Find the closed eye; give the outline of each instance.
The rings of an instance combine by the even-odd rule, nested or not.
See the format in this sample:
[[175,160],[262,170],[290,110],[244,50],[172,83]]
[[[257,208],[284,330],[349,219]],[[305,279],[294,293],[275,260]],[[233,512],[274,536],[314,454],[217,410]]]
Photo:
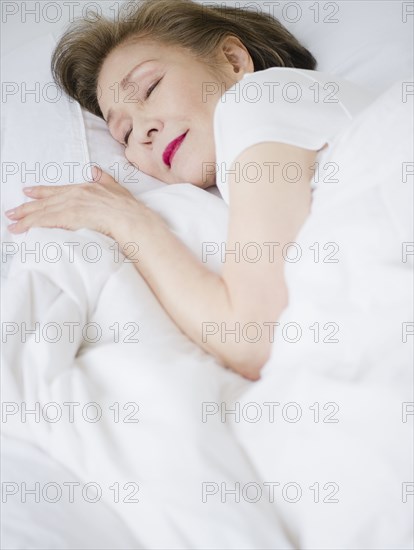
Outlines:
[[[153,91],[157,86],[162,79],[159,79],[158,81],[151,86],[148,90],[146,94],[145,99],[148,99]],[[124,139],[124,146],[126,147],[128,144],[128,140],[131,133],[132,132],[132,128],[125,134]]]
[[146,95],[146,99],[148,99],[148,98],[159,83],[161,80],[160,78],[158,81],[151,86],[148,90]]

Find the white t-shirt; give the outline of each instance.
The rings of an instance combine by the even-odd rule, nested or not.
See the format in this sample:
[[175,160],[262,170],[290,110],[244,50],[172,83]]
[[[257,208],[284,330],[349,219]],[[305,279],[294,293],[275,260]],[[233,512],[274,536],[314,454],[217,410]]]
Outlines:
[[[245,149],[260,142],[275,141],[317,151],[332,143],[336,135],[348,125],[356,115],[366,108],[376,98],[369,91],[344,79],[328,73],[313,70],[279,67],[275,67],[244,75],[242,79],[223,94],[216,107],[214,115],[214,129],[217,169],[216,184],[225,202],[229,203],[227,179],[232,163]],[[313,179],[310,186],[314,189],[316,185]]]

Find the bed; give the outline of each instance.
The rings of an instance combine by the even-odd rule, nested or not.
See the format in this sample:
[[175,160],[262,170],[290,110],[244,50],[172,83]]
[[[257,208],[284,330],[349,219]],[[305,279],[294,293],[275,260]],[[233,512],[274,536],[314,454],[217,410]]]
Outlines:
[[[186,182],[169,186],[129,166],[103,122],[55,90],[49,70],[50,53],[72,12],[45,2],[7,3],[2,16],[6,48],[2,56],[2,396],[1,476],[2,480],[2,547],[6,549],[132,548],[141,549],[412,549],[414,487],[412,470],[413,386],[413,234],[413,3],[394,1],[347,2],[247,2],[245,8],[271,11],[314,53],[320,69],[353,81],[371,92],[373,101],[338,138],[324,160],[310,215],[297,238],[297,256],[286,263],[290,301],[275,330],[272,354],[258,383],[249,381],[228,370],[189,340],[167,315],[144,280],[107,237],[88,230],[34,229],[19,237],[8,233],[4,211],[24,201],[23,185],[81,183],[89,179],[91,163],[97,163],[168,221],[171,230],[213,271],[221,272],[220,248],[227,236],[228,209],[215,187],[203,191]],[[112,15],[123,3],[92,2],[90,7]],[[22,15],[31,8],[37,16]]]

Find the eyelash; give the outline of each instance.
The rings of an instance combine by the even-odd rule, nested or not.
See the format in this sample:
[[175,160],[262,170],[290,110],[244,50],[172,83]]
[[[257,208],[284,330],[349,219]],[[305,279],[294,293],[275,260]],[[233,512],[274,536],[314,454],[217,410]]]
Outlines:
[[[156,83],[155,83],[149,88],[145,97],[147,100],[153,91],[157,86],[161,80],[160,78]],[[126,147],[128,144],[128,140],[130,135],[132,131],[132,128],[125,134],[124,139],[124,146]]]

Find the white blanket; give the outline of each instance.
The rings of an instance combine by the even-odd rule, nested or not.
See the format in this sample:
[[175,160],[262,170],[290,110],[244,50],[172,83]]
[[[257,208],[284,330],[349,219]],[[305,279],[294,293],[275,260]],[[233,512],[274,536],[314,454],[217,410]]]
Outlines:
[[[3,326],[3,433],[35,443],[86,483],[98,482],[103,500],[122,518],[143,548],[409,548],[412,543],[411,518],[413,496],[403,497],[403,487],[409,492],[412,481],[410,446],[411,414],[403,420],[403,404],[412,402],[412,293],[410,284],[413,256],[409,254],[412,237],[412,176],[412,98],[401,102],[401,83],[396,83],[352,123],[320,161],[336,163],[339,171],[330,178],[332,166],[320,172],[320,184],[314,193],[311,213],[297,240],[303,256],[285,267],[291,301],[276,330],[273,353],[260,382],[251,383],[230,372],[190,341],[172,322],[133,265],[116,256],[112,240],[90,231],[31,230],[26,241],[27,250],[38,248],[38,253],[24,256],[23,245],[9,249],[15,256],[4,295]],[[226,241],[227,208],[219,198],[187,184],[147,192],[139,197],[165,216],[174,232],[202,259],[204,243]],[[208,256],[208,268],[220,271],[220,256]],[[220,414],[225,407],[241,411],[241,416]],[[21,342],[25,327],[35,332]],[[37,410],[38,415],[25,415],[24,407]],[[303,335],[293,343],[298,325]],[[263,414],[254,422],[256,410]],[[102,256],[93,263],[97,250]],[[63,255],[54,263],[55,253]]]

